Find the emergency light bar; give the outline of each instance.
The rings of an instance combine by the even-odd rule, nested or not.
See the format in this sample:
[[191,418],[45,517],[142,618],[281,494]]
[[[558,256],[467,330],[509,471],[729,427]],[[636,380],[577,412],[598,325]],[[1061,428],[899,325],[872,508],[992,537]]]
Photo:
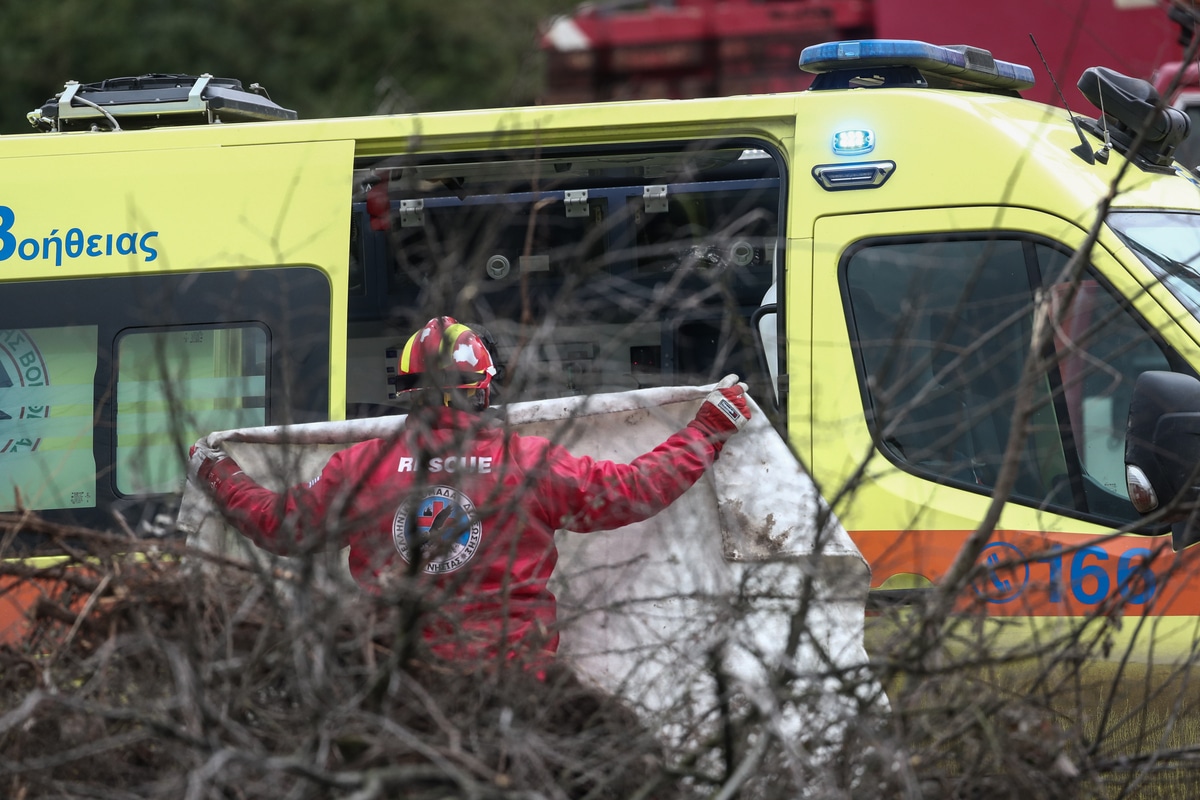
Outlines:
[[994,59],[989,51],[964,45],[938,46],[915,40],[880,39],[842,41],[810,46],[802,51],[799,62],[800,69],[818,75],[811,88],[816,91],[860,87],[941,85],[949,87],[1011,92],[1031,88],[1034,84],[1034,75],[1030,67]]

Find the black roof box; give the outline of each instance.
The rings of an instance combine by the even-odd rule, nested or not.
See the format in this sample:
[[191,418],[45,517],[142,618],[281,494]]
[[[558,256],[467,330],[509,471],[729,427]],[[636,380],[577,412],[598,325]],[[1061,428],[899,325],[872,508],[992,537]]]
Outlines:
[[69,81],[62,92],[49,99],[42,107],[29,113],[28,119],[35,128],[46,131],[104,130],[135,129],[165,126],[297,119],[297,112],[282,107],[273,102],[262,88],[253,83],[247,92],[238,80],[207,75],[148,74],[143,76],[116,78],[88,84]]

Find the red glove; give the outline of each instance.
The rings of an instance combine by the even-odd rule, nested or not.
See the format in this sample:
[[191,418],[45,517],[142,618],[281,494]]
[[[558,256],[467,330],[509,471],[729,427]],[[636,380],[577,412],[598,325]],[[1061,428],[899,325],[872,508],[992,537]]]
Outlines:
[[230,478],[242,472],[238,464],[221,449],[210,447],[203,438],[189,449],[189,480],[193,480],[208,490],[214,496],[218,495],[221,485]]
[[747,400],[745,384],[736,382],[736,376],[731,376],[732,380],[729,386],[720,386],[709,393],[697,412],[694,421],[710,438],[724,442],[743,428],[751,415]]

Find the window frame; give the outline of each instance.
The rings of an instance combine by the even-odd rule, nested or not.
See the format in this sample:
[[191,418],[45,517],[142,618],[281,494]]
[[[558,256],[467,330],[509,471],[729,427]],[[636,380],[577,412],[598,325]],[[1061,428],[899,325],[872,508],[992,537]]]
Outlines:
[[[0,282],[0,306],[5,308],[6,328],[29,329],[75,325],[97,325],[97,363],[92,396],[94,424],[92,450],[96,465],[96,502],[93,508],[38,510],[39,515],[48,522],[101,529],[111,528],[114,511],[123,516],[134,531],[154,523],[155,516],[178,503],[178,494],[127,495],[116,490],[117,345],[122,334],[162,327],[246,324],[262,325],[269,331],[266,425],[328,420],[330,411],[331,342],[343,340],[331,335],[331,320],[335,318],[329,279],[320,268],[303,265],[194,272],[115,275],[35,281]],[[41,544],[37,538],[27,538],[18,543],[27,548]]]
[[[929,245],[958,242],[1014,241],[1021,244],[1030,303],[1036,291],[1054,276],[1045,274],[1045,266],[1037,255],[1038,245],[1044,246],[1069,258],[1073,249],[1054,239],[1028,231],[979,229],[966,231],[873,236],[855,241],[843,251],[838,261],[837,279],[859,392],[876,452],[897,468],[918,478],[990,497],[995,490],[950,477],[898,456],[886,447],[880,446],[875,400],[872,395],[856,324],[848,277],[849,266],[857,255],[870,248],[893,245]],[[1071,429],[1058,361],[1056,357],[1045,373],[1057,427],[1057,438],[1063,449],[1073,501],[1077,502],[1086,495],[1082,484],[1086,479],[1082,461],[1081,443],[1076,440]],[[1090,258],[1087,267],[1088,277],[1134,321],[1162,353],[1173,371],[1196,375],[1183,357],[1170,346],[1137,309],[1131,300],[1116,289]],[[1050,503],[1015,494],[1008,501],[1022,506],[1110,527],[1131,525],[1136,519],[1120,519],[1087,510]],[[1136,527],[1137,532],[1152,534],[1162,533],[1162,525]],[[1047,343],[1052,355],[1057,356],[1056,342]]]
[[[773,242],[764,246],[764,259],[772,263],[763,293],[772,285],[776,286],[777,364],[787,364],[786,337],[783,333],[788,218],[787,213],[790,187],[787,161],[776,144],[752,137],[722,137],[503,150],[448,152],[431,151],[364,156],[355,159],[356,177],[380,166],[435,165],[461,161],[485,167],[494,162],[499,167],[510,161],[586,159],[616,156],[676,154],[684,158],[689,152],[736,149],[758,152],[770,160],[769,177],[730,177],[728,173],[702,180],[632,176],[622,180],[593,181],[588,188],[588,204],[602,203],[628,220],[597,237],[605,255],[605,266],[635,282],[650,282],[655,276],[640,266],[637,226],[624,210],[625,202],[642,200],[644,187],[666,185],[668,198],[710,192],[763,190],[766,183],[773,194],[770,209],[775,214]],[[351,229],[355,231],[351,261],[361,272],[362,290],[351,295],[349,314],[352,326],[364,331],[376,321],[401,319],[414,304],[396,307],[388,273],[386,231],[373,230],[366,200],[352,197]],[[436,214],[440,210],[502,203],[533,202],[551,198],[561,204],[571,184],[505,193],[467,192],[456,197],[439,188],[423,198],[425,212]],[[762,341],[751,321],[763,301],[760,296],[751,304],[739,304],[737,313],[745,325],[744,357],[753,372],[765,364]],[[771,384],[771,392],[759,391],[759,396],[772,398],[763,407],[782,430],[779,410],[787,406],[787,375],[781,375]],[[667,353],[663,352],[663,373],[671,374]],[[397,214],[399,200],[391,199],[388,204],[393,216]],[[770,380],[769,371],[763,368],[762,380]],[[386,413],[387,409],[374,406],[375,413]],[[360,339],[374,338],[364,333]],[[588,179],[579,178],[582,187]]]

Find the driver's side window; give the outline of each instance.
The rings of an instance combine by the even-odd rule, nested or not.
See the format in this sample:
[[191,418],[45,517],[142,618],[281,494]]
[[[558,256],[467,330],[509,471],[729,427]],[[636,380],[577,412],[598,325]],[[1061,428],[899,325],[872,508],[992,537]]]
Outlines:
[[843,263],[842,279],[862,389],[883,454],[900,467],[940,482],[983,493],[993,489],[1008,442],[1017,387],[1031,350],[1035,286],[1045,285],[1055,332],[1033,386],[1031,428],[1016,452],[1018,470],[1012,496],[1015,502],[1126,521],[1137,518],[1125,494],[1123,476],[1123,431],[1132,381],[1145,369],[1169,369],[1162,349],[1126,307],[1089,272],[1074,290],[1054,283],[1069,255],[1052,247],[1016,237],[981,237],[934,241],[886,241],[855,249]]
[[1067,421],[1064,438],[1073,443],[1079,458],[1084,507],[1095,514],[1127,520],[1136,519],[1126,493],[1124,474],[1124,439],[1132,388],[1138,375],[1147,370],[1170,370],[1170,364],[1160,344],[1146,332],[1129,309],[1088,271],[1073,289],[1066,283],[1053,283],[1068,256],[1039,245],[1038,255],[1055,315],[1054,344],[1061,386],[1060,404]]

